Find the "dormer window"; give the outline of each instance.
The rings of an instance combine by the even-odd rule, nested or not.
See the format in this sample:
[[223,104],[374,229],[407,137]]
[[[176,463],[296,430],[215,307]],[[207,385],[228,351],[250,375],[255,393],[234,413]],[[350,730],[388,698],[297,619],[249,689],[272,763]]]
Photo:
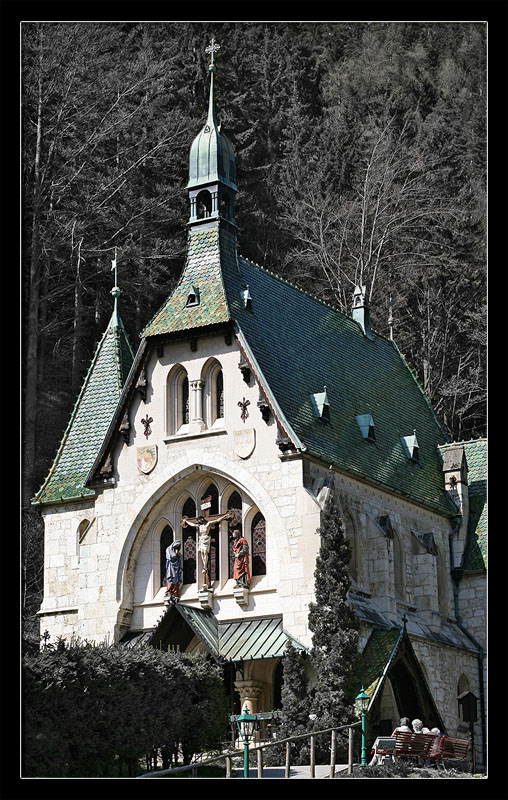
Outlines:
[[330,422],[330,408],[326,390],[326,385],[323,392],[311,394],[310,396],[313,408],[315,413],[318,418],[326,422]]
[[193,286],[187,298],[186,307],[194,307],[199,305],[200,301],[200,296],[199,289]]
[[355,418],[360,429],[363,438],[368,441],[376,441],[373,418],[371,414],[368,414],[358,415],[357,414]]
[[419,462],[419,446],[416,435],[416,430],[414,430],[413,435],[401,437],[401,443],[403,447],[404,451],[406,455],[411,461],[415,462]]
[[249,288],[247,285],[240,293],[242,301],[243,307],[250,310],[252,307],[252,298],[250,294]]

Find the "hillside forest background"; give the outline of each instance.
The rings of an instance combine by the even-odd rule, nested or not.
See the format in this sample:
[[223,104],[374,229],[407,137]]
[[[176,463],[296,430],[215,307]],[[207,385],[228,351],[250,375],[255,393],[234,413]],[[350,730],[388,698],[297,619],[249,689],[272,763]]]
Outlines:
[[188,156],[190,145],[206,119],[209,82],[207,46],[213,36],[222,46],[217,55],[217,114],[235,150],[237,162],[239,246],[242,254],[350,314],[354,285],[367,286],[373,330],[395,339],[454,441],[486,435],[486,25],[479,23],[308,23],[181,23],[22,23],[23,345],[23,501],[25,508],[47,474],[93,354],[112,312],[112,260],[117,252],[121,316],[136,349],[140,331],[170,293],[183,267],[186,241]]

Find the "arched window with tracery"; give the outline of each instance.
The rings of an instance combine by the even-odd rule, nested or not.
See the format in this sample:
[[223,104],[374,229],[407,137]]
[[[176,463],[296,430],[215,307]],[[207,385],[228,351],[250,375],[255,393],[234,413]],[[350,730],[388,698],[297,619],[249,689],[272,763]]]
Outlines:
[[[196,533],[196,528],[189,526],[182,528],[183,577],[183,584],[191,584],[196,582],[196,568],[197,556]],[[196,517],[196,506],[193,498],[188,498],[184,504],[182,510],[182,516],[186,516],[192,518]]]
[[166,579],[165,580],[166,570],[166,550],[173,541],[173,531],[170,525],[166,525],[163,529],[160,536],[160,545],[159,549],[160,553],[160,586],[165,585]]
[[344,513],[344,523],[346,540],[350,548],[350,562],[349,569],[351,577],[356,581],[358,581],[358,551],[357,546],[355,525],[349,512]]
[[233,547],[234,540],[232,534],[235,529],[239,529],[243,536],[242,515],[242,500],[240,494],[235,490],[230,496],[228,500],[227,507],[227,511],[233,511],[234,517],[228,521],[228,578],[233,578],[234,561],[235,557]]
[[258,511],[251,522],[251,541],[252,561],[251,572],[252,576],[260,576],[266,574],[266,525],[264,516]]
[[[211,538],[209,558],[210,572],[210,580],[214,581],[219,579],[219,541],[220,533],[219,522],[208,531]],[[218,514],[219,510],[219,505],[218,490],[214,483],[211,483],[204,492],[201,498],[201,508],[199,513],[205,516]],[[209,507],[204,509],[203,504]]]

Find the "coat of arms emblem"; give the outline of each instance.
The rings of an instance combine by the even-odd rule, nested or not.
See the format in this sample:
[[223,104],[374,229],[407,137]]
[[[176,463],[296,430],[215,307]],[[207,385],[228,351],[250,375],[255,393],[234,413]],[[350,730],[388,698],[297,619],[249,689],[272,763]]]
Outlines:
[[137,447],[137,465],[140,472],[147,474],[153,470],[157,463],[157,445],[146,445],[148,446]]
[[234,441],[234,449],[237,456],[243,459],[248,458],[252,453],[255,447],[256,442],[255,433],[255,429],[250,428],[240,431],[233,431]]

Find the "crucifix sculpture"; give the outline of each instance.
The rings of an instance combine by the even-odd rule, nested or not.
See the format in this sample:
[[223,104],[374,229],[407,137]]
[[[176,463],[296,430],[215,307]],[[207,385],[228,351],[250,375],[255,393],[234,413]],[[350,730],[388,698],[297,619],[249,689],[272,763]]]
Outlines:
[[210,529],[215,525],[224,519],[232,519],[234,515],[232,511],[229,511],[224,514],[210,514],[211,500],[211,496],[202,498],[201,507],[202,514],[193,518],[185,516],[181,519],[180,524],[184,529],[188,525],[198,529],[199,535],[198,549],[201,555],[203,567],[202,571],[204,576],[203,588],[211,588],[211,584],[209,566],[209,559],[211,540]]

